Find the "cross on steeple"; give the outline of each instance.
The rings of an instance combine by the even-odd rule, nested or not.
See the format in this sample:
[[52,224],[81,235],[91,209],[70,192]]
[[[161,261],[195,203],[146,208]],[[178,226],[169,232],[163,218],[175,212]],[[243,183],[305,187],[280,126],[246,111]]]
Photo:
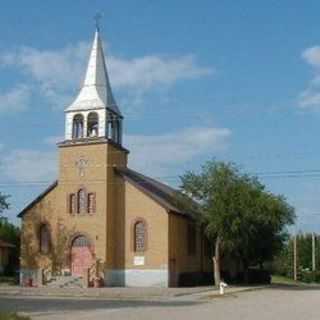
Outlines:
[[103,14],[98,12],[94,17],[96,29],[98,31],[100,31],[100,20],[102,19],[103,15]]

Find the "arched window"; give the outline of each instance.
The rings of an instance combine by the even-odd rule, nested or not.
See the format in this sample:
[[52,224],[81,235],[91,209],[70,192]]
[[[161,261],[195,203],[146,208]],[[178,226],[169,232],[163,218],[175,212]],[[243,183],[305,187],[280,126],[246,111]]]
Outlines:
[[68,203],[69,213],[76,213],[76,195],[74,193],[69,195]]
[[84,132],[84,120],[82,115],[80,114],[78,114],[74,116],[73,121],[73,127],[72,136],[74,139],[83,138]]
[[96,211],[96,197],[95,193],[89,193],[88,196],[88,213],[95,213]]
[[134,223],[134,251],[137,252],[142,252],[146,250],[146,232],[147,232],[146,228],[146,224],[144,221],[140,220]]
[[123,120],[119,119],[117,125],[117,143],[121,145],[122,143],[122,121]]
[[122,130],[121,117],[111,112],[109,112],[107,116],[107,138],[115,142],[116,143],[121,144],[121,138]]
[[77,237],[73,240],[72,245],[72,247],[90,247],[90,243],[88,239],[85,236],[81,235]]
[[44,254],[45,254],[49,253],[50,249],[50,232],[48,226],[44,224],[45,225],[41,225],[40,230],[40,252]]
[[98,114],[95,112],[90,112],[87,119],[87,136],[90,137],[96,137],[99,135],[98,128],[99,130],[98,122],[99,122],[98,118]]
[[85,213],[86,211],[86,193],[84,189],[80,189],[78,192],[77,197],[77,212],[80,213]]
[[109,139],[113,139],[114,125],[113,115],[110,113],[108,113],[107,124],[107,138]]
[[112,139],[114,142],[118,142],[118,120],[115,118],[113,121],[113,126]]

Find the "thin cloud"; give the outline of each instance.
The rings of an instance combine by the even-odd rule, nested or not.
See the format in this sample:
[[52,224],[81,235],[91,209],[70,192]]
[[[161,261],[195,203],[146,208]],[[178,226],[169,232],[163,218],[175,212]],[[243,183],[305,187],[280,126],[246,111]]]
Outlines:
[[50,146],[54,146],[55,145],[59,142],[63,141],[64,140],[64,136],[50,136],[48,137],[47,137],[42,141],[46,144]]
[[30,103],[31,97],[31,88],[25,85],[19,85],[15,87],[10,89],[9,90],[4,92],[0,92],[0,113],[14,113],[23,111],[27,110]]
[[[38,89],[35,93],[39,93],[47,99],[49,103],[55,107],[62,108],[71,101],[80,85],[82,77],[84,75],[90,47],[89,43],[85,42],[80,42],[61,49],[51,50],[42,50],[30,47],[21,47],[11,52],[6,52],[0,56],[0,66],[5,67],[15,68],[34,82]],[[183,80],[195,79],[201,77],[210,75],[214,72],[213,68],[199,65],[193,55],[188,55],[172,57],[155,54],[155,55],[146,56],[129,59],[120,58],[110,54],[107,60],[112,86],[120,91],[124,94],[128,91],[132,96],[132,91],[139,96],[158,87],[168,86],[172,86],[177,82]]]
[[209,75],[213,73],[213,69],[197,65],[194,56],[190,55],[173,58],[171,57],[162,57],[156,55],[152,56],[148,56],[127,60],[114,57],[110,57],[110,73],[112,77],[112,84],[117,88],[131,88],[145,91],[158,85],[163,85],[170,86],[180,80],[187,79],[191,79]]
[[302,53],[302,59],[311,67],[314,74],[308,85],[306,89],[301,92],[298,98],[299,107],[306,110],[320,110],[320,46],[315,46],[306,49]]
[[57,175],[57,153],[52,151],[43,151],[24,149],[18,149],[10,152],[1,158],[0,168],[1,176],[5,177],[11,181],[20,182],[49,181],[55,179]]
[[194,127],[167,134],[149,136],[143,135],[130,135],[125,137],[125,143],[131,152],[129,160],[129,165],[136,169],[153,176],[167,174],[175,170],[180,166],[190,161],[195,161],[198,157],[206,155],[210,156],[214,153],[221,152],[227,148],[231,132],[228,128],[199,127]]
[[[200,156],[210,156],[214,153],[222,152],[227,148],[231,134],[230,130],[226,128],[202,127],[196,127],[179,130],[175,132],[156,135],[129,135],[125,136],[124,146],[130,150],[129,165],[133,168],[147,174],[154,176],[159,176],[167,174],[188,162],[196,160]],[[18,149],[7,153],[2,159],[0,170],[1,175],[6,177],[10,180],[20,182],[31,181],[49,181],[57,178],[57,150],[52,147],[57,141],[61,141],[62,137],[55,136],[44,138],[44,144],[49,144],[53,149],[49,151],[42,151],[26,149]]]

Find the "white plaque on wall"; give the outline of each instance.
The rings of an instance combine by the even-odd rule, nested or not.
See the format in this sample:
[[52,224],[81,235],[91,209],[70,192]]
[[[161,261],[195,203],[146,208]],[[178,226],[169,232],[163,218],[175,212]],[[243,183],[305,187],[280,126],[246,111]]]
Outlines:
[[145,257],[143,256],[135,256],[134,259],[134,265],[139,266],[144,265],[145,263]]

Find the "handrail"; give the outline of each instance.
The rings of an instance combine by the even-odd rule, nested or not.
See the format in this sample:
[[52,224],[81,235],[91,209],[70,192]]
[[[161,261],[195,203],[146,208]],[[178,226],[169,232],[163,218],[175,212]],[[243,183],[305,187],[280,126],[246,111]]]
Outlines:
[[43,269],[43,283],[45,284],[51,280],[52,276],[52,262],[50,262],[47,266],[47,267]]
[[99,279],[99,259],[97,259],[88,269],[88,282],[90,286],[94,286],[94,282]]

